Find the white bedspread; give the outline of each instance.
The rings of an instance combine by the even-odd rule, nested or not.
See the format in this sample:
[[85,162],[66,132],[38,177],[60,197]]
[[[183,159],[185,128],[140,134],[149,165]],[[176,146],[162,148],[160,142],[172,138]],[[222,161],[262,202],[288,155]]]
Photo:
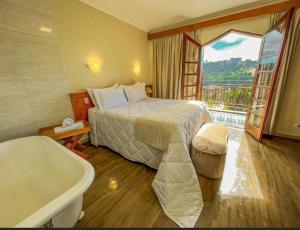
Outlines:
[[91,137],[92,144],[106,146],[130,160],[140,162],[158,170],[152,185],[164,211],[173,221],[181,227],[194,227],[203,207],[202,196],[197,176],[192,163],[189,152],[192,139],[203,123],[211,121],[206,105],[200,102],[190,102],[199,106],[199,110],[188,116],[177,128],[171,138],[168,150],[163,152],[147,144],[137,140],[134,135],[134,122],[140,115],[160,109],[169,105],[179,103],[179,101],[173,100],[166,100],[149,98],[140,102],[107,110],[98,110],[94,108],[89,110],[89,121],[92,128]]

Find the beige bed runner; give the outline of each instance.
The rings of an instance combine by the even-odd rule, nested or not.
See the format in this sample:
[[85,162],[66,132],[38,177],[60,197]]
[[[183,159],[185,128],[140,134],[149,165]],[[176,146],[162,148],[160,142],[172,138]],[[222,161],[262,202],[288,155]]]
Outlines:
[[202,196],[197,176],[190,157],[189,150],[189,146],[193,137],[203,123],[210,121],[210,117],[204,104],[200,102],[188,101],[182,101],[179,103],[170,105],[150,113],[148,113],[137,118],[134,125],[135,136],[140,140],[164,151],[163,157],[152,185],[163,209],[166,214],[170,218],[181,227],[194,227],[203,207],[203,203]]
[[137,118],[134,125],[134,133],[136,138],[161,150],[166,151],[168,150],[170,140],[172,135],[175,131],[176,127],[185,119],[190,115],[194,115],[191,113],[199,108],[199,106],[192,104],[182,102],[182,103],[170,105],[166,107],[158,109],[154,112],[149,113],[144,115]]

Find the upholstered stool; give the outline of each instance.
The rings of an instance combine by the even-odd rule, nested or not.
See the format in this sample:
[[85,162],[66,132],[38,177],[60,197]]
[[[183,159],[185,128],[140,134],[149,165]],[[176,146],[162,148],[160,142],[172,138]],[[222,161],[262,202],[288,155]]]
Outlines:
[[206,177],[215,179],[222,177],[224,169],[227,150],[227,145],[229,133],[228,128],[220,124],[214,123],[205,123],[201,128],[197,134],[194,138],[192,142],[192,151],[191,158],[197,173]]

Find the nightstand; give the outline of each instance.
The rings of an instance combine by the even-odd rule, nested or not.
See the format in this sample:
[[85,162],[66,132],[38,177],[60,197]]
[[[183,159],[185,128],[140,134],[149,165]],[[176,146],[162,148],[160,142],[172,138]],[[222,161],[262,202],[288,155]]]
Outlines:
[[87,121],[83,121],[84,125],[84,127],[83,128],[70,131],[62,133],[56,134],[55,135],[54,128],[60,125],[41,128],[40,127],[39,134],[39,135],[46,136],[47,136],[57,141],[60,140],[64,140],[63,145],[70,150],[76,154],[86,159],[89,158],[89,155],[78,150],[75,148],[78,147],[85,148],[85,146],[79,143],[80,138],[85,134],[90,132],[92,130],[91,129]]
[[148,97],[153,97],[153,90],[152,85],[146,85],[145,88],[146,93]]

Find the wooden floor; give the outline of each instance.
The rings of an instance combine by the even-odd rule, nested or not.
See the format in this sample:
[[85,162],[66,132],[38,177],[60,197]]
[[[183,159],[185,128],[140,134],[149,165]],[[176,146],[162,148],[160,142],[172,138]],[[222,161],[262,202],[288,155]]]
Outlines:
[[[230,134],[229,146],[223,179],[211,180],[199,176],[199,179],[205,206],[195,227],[300,227],[300,142],[281,138],[265,138],[262,143],[258,143],[242,131],[231,129]],[[156,171],[146,166],[128,161],[119,155],[105,148],[96,148],[91,146],[84,150],[92,155],[90,161],[95,168],[96,174],[94,182],[84,196],[84,203],[85,217],[78,223],[76,227],[177,227],[163,212],[152,188],[151,183],[155,175]]]

